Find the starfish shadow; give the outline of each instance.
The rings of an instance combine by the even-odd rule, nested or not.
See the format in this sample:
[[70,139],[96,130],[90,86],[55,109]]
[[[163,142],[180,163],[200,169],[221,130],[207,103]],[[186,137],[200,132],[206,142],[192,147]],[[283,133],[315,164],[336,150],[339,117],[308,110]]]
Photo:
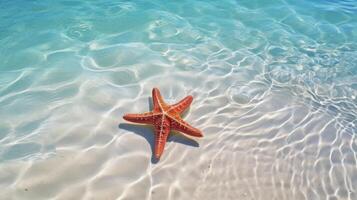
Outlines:
[[149,110],[153,110],[153,101],[151,97],[148,97]]
[[[127,131],[132,132],[145,138],[150,145],[152,152],[152,156],[151,161],[152,163],[156,163],[159,161],[155,158],[154,153],[154,134],[153,130],[151,126],[145,125],[126,123],[122,123],[118,125],[119,130],[120,129],[127,130]],[[167,141],[170,142],[176,142],[187,145],[195,147],[199,147],[199,143],[192,139],[181,134],[175,132],[171,132]]]

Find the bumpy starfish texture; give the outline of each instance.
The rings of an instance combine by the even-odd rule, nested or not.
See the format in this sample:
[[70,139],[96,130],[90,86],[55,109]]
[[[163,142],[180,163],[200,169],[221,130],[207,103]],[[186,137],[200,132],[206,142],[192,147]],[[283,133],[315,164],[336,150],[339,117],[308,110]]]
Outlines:
[[157,159],[161,157],[169,134],[171,130],[179,131],[188,135],[198,137],[203,137],[201,131],[191,126],[180,117],[180,116],[190,105],[193,99],[193,96],[188,96],[183,99],[177,103],[173,105],[169,105],[165,103],[158,89],[154,88],[152,91],[153,107],[153,111],[140,114],[125,114],[123,117],[125,120],[136,123],[153,125],[155,133],[155,143],[154,154]]

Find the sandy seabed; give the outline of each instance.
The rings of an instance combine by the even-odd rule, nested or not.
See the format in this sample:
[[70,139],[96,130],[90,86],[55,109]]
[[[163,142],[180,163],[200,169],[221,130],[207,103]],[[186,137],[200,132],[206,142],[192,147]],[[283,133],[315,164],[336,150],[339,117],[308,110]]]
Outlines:
[[[356,21],[355,7],[347,6],[349,1],[322,3],[282,1],[267,2],[255,1],[194,2],[190,1],[141,3],[137,2],[79,1],[34,1],[22,2],[20,13],[18,2],[9,0],[0,10],[0,199],[9,200],[80,200],[110,200],[114,199],[139,200],[145,199],[162,200],[219,200],[283,200],[320,199],[357,200],[357,70]],[[203,131],[204,137],[199,139],[185,137],[180,134],[171,134],[160,162],[152,160],[153,131],[148,127],[131,125],[121,119],[124,113],[137,113],[149,111],[151,106],[151,89],[157,86],[168,103],[174,103],[188,95],[193,95],[194,101],[183,119]]]

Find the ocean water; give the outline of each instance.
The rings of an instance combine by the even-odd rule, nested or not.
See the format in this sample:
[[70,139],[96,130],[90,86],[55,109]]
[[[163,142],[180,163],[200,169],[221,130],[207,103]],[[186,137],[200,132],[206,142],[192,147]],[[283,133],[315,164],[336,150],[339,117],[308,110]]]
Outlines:
[[[59,0],[13,0],[0,2],[0,199],[9,200],[28,199],[99,200],[124,199],[128,200],[157,199],[185,200],[189,199],[222,200],[274,200],[357,200],[357,2],[353,0],[320,0],[316,1],[272,0],[173,1]],[[172,133],[160,162],[152,162],[153,133],[149,128],[127,124],[122,118],[124,113],[146,112],[151,108],[150,96],[152,87],[158,87],[167,102],[173,103],[188,95],[194,95],[194,100],[184,119],[203,131],[204,137],[192,140]]]

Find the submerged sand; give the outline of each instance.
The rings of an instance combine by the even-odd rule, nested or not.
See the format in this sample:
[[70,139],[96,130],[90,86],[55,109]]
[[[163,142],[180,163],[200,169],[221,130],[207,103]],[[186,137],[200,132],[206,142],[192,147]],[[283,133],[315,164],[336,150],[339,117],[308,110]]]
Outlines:
[[[357,45],[356,7],[354,1],[278,1],[232,1],[111,1],[59,0],[55,1],[1,1],[0,9],[0,200],[114,200],[141,200],[145,199],[162,200],[320,200],[357,200]],[[124,113],[138,113],[150,110],[151,89],[157,86],[168,103],[174,103],[188,95],[193,95],[194,100],[184,119],[193,126],[201,129],[205,137],[189,139],[179,134],[171,135],[159,163],[152,160],[153,133],[150,128],[130,125],[122,119]]]
[[[274,85],[272,81],[263,76],[242,86],[237,82],[235,73],[230,72],[222,77],[210,76],[206,71],[192,75],[181,73],[169,73],[146,79],[145,84],[119,87],[94,79],[83,83],[80,89],[65,106],[48,107],[37,114],[40,119],[49,115],[45,123],[41,122],[29,136],[24,137],[21,145],[13,145],[6,154],[9,158],[0,165],[0,178],[2,187],[1,198],[6,199],[184,199],[313,199],[318,196],[330,196],[335,195],[346,199],[355,197],[354,188],[357,183],[356,154],[356,140],[351,128],[347,128],[341,120],[321,106],[311,106],[313,100],[296,94],[302,91],[297,84],[295,89]],[[126,123],[122,118],[123,112],[143,112],[150,109],[150,88],[159,85],[165,100],[174,102],[188,94],[194,95],[194,102],[184,119],[203,131],[205,138],[192,140],[176,134],[171,136],[160,162],[153,162],[152,157],[153,132],[149,127],[135,126]],[[61,86],[65,89],[77,85],[80,79],[76,79],[71,85]],[[38,138],[36,144],[31,137]],[[35,126],[36,120],[29,123]]]

